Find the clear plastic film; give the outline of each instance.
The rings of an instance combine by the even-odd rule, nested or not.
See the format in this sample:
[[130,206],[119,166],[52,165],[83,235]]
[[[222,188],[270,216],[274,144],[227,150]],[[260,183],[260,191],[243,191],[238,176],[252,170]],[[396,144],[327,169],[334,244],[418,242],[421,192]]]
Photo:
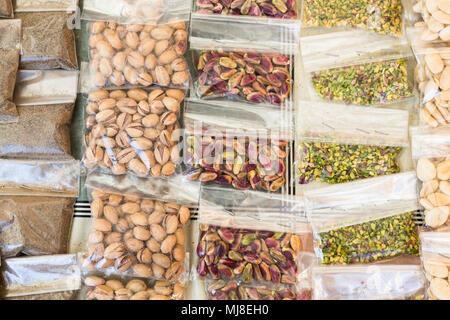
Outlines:
[[16,122],[18,121],[18,114],[16,106],[13,100],[14,90],[19,63],[19,59],[21,44],[21,22],[18,18],[13,20],[4,20],[0,21],[0,55],[1,57],[0,72],[0,124]]
[[173,177],[180,172],[181,156],[180,138],[182,134],[180,130],[179,119],[185,92],[178,89],[167,89],[155,88],[147,89],[133,88],[135,89],[110,91],[104,90],[95,90],[90,92],[88,96],[88,103],[85,108],[86,112],[86,129],[84,141],[86,149],[84,160],[85,166],[90,169],[98,166],[108,172],[118,175],[130,173],[140,177]]
[[46,300],[69,300],[74,298],[81,285],[81,276],[75,253],[65,255],[52,255],[14,258],[10,258],[3,260],[2,269],[3,286],[1,294],[3,298],[17,300],[15,299]]
[[220,279],[228,281],[237,280],[245,284],[254,283],[266,284],[270,287],[275,284],[296,285],[308,271],[313,262],[311,258],[312,246],[311,230],[305,216],[303,203],[301,198],[283,196],[269,195],[264,193],[232,190],[222,190],[216,187],[202,187],[199,212],[200,236],[196,252],[198,257],[196,272],[199,277],[216,280]]
[[12,18],[14,14],[13,9],[12,0],[1,0],[0,3],[0,17],[5,18]]
[[421,240],[421,256],[425,275],[428,281],[427,298],[430,300],[450,300],[450,284],[449,280],[450,274],[450,233],[446,232],[445,233],[439,232],[422,232],[420,236]]
[[349,106],[311,101],[300,101],[297,123],[298,158],[297,165],[297,181],[302,185],[319,185],[323,183],[333,184],[401,172],[399,157],[403,149],[409,147],[408,127],[409,123],[409,116],[408,111],[395,109],[381,108],[371,108],[356,106]]
[[450,122],[450,83],[450,67],[446,67],[446,62],[450,57],[450,47],[446,44],[437,44],[431,45],[423,42],[419,42],[413,45],[413,49],[417,59],[418,63],[415,70],[415,76],[416,84],[420,94],[421,107],[420,112],[421,125],[430,127],[449,126]]
[[450,132],[450,128],[446,127],[438,128],[430,128],[412,127],[411,131],[412,151],[413,157],[416,161],[416,168],[417,176],[420,181],[419,191],[420,203],[425,209],[424,213],[425,217],[425,225],[438,231],[450,231]]
[[192,2],[184,0],[97,0],[85,0],[83,6],[83,10],[82,19],[89,20],[112,21],[125,24],[138,24],[159,25],[189,20]]
[[413,212],[419,209],[416,193],[417,184],[414,172],[404,173],[352,182],[311,191],[305,193],[308,218],[312,225],[315,239],[315,251],[317,256],[322,264],[344,264],[367,263],[384,260],[403,255],[417,256],[419,248],[417,227],[413,219]]
[[0,124],[0,129],[3,133],[0,137],[0,156],[7,158],[52,159],[71,158],[70,128],[77,92],[77,83],[78,77],[77,72],[63,71],[36,71],[19,71],[16,87],[15,98],[20,120],[16,123]]
[[303,27],[318,29],[330,29],[342,27],[366,30],[384,35],[401,36],[404,32],[405,27],[404,14],[405,9],[403,5],[409,5],[409,1],[395,0],[373,0],[369,1],[347,0],[336,2],[316,0],[303,0],[302,17]]
[[86,243],[86,251],[82,257],[81,264],[84,269],[103,271],[113,274],[136,276],[160,280],[183,282],[187,280],[188,258],[185,248],[186,234],[185,230],[190,218],[190,209],[183,205],[124,194],[110,194],[101,189],[89,189],[91,202],[92,222],[91,232]]
[[349,266],[341,267],[337,266],[327,267],[316,267],[312,269],[313,295],[314,300],[423,300],[425,295],[426,280],[420,266],[416,265],[372,265],[370,266]]
[[74,16],[72,12],[77,9],[77,1],[46,1],[35,0],[31,1],[18,1],[16,13],[16,17],[22,20],[22,49],[20,63],[20,68],[29,70],[44,69],[55,69],[78,70],[78,65],[76,53],[74,32],[70,27],[73,23]]
[[158,280],[158,281],[142,278],[104,274],[96,272],[87,272],[83,271],[83,284],[80,297],[83,300],[184,300],[184,285],[178,282],[174,282]]
[[147,87],[153,84],[167,87],[188,88],[190,84],[190,76],[188,66],[184,56],[187,49],[187,33],[188,21],[183,21],[154,26],[146,24],[118,24],[114,22],[94,21],[88,24],[89,40],[89,78],[88,85],[92,87],[115,89],[113,88]]
[[380,104],[387,104],[412,97],[413,95],[415,61],[406,39],[389,38],[382,35],[370,34],[363,31],[344,31],[308,36],[302,39],[301,47],[305,68],[302,80],[305,91],[304,95],[310,99],[340,103],[362,105],[366,106]]

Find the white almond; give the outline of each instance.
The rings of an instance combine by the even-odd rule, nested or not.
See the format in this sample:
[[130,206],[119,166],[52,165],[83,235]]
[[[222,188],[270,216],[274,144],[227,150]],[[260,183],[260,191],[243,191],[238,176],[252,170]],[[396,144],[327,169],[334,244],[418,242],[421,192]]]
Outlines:
[[449,213],[449,208],[445,206],[441,206],[443,207],[437,207],[432,209],[426,214],[425,219],[425,223],[432,228],[436,228],[446,223],[448,219]]
[[424,183],[420,192],[420,196],[422,197],[426,197],[430,194],[435,192],[438,188],[439,187],[439,183],[438,180],[434,179]]
[[450,182],[448,181],[441,181],[439,185],[440,192],[441,190],[444,194],[449,195],[450,195]]
[[443,279],[438,278],[434,278],[430,283],[430,288],[433,295],[440,300],[450,300],[450,285],[448,281]]
[[439,9],[446,13],[450,14],[450,0],[439,0],[438,3],[438,5]]
[[432,17],[434,18],[438,21],[444,24],[450,24],[450,14],[448,14],[440,10],[438,10],[432,13]]
[[424,264],[424,268],[426,272],[435,277],[442,278],[447,278],[448,276],[448,270],[447,266],[443,264],[425,263]]
[[439,32],[439,38],[441,38],[441,40],[446,41],[450,40],[450,26],[448,26],[446,27]]
[[426,182],[435,178],[436,176],[436,169],[433,163],[428,159],[419,159],[417,165],[417,175],[420,180],[424,182]]
[[449,160],[441,162],[437,166],[437,175],[440,180],[449,180],[450,178],[450,160]]
[[425,55],[425,61],[428,67],[431,71],[432,73],[437,74],[441,72],[444,68],[444,63],[440,55],[436,53],[433,53]]

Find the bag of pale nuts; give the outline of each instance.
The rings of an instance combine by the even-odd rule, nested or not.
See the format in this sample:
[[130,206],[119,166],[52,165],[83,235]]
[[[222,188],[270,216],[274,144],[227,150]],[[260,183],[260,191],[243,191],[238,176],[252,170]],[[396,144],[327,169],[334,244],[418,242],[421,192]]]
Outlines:
[[86,252],[82,257],[81,265],[88,270],[99,270],[124,275],[129,275],[159,280],[176,281],[185,281],[186,260],[185,241],[186,236],[185,228],[190,218],[190,211],[187,206],[145,198],[138,197],[134,195],[107,193],[99,189],[92,189],[88,186],[91,200],[92,228],[87,240]]
[[103,89],[91,91],[88,96],[88,103],[86,107],[86,129],[84,141],[86,149],[84,163],[87,168],[93,168],[98,166],[116,175],[121,175],[129,172],[140,177],[169,177],[175,175],[178,170],[180,162],[180,148],[178,144],[180,137],[179,115],[185,92],[178,89],[165,89],[157,88],[146,90],[139,88],[134,88],[127,90],[114,90],[110,91]]
[[435,42],[450,41],[450,0],[415,0],[413,3],[412,11],[420,16],[419,21],[415,22],[414,27],[409,29],[408,32],[413,41],[418,40],[428,42]]
[[450,132],[450,128],[446,127],[435,129],[431,129],[415,127],[411,128],[412,150],[413,159],[416,159],[416,165],[417,177],[421,181],[420,188],[420,203],[425,209],[424,213],[426,226],[437,231],[450,231]]
[[146,87],[153,84],[168,87],[188,88],[190,81],[188,66],[184,57],[187,47],[187,23],[183,21],[156,26],[140,24],[119,24],[115,22],[93,21],[89,24],[89,54],[90,58],[89,71],[90,84],[94,87],[104,88]]
[[87,273],[83,278],[83,283],[81,291],[81,299],[86,300],[183,300],[184,296],[184,286],[180,283],[161,280],[150,280],[146,278],[139,278],[126,276],[122,277],[115,275],[108,275],[100,273]]

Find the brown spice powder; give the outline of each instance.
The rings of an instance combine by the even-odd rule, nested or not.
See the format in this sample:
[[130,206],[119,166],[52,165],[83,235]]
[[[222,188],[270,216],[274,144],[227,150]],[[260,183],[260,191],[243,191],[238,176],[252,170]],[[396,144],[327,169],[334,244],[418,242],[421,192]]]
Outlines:
[[21,252],[30,255],[44,255],[66,253],[68,249],[68,243],[73,213],[73,209],[76,199],[72,198],[44,197],[10,196],[0,196],[0,212],[7,215],[13,220],[12,224],[5,227],[0,232],[0,249],[4,256],[15,256]]
[[0,124],[0,157],[13,158],[30,158],[34,159],[54,157],[70,157],[71,152],[70,143],[70,126],[74,104],[58,104],[54,105],[28,106],[22,106],[18,107],[19,119],[18,123]]
[[10,123],[18,121],[18,113],[16,107],[16,105],[12,102],[19,63],[19,59],[20,51],[17,49],[13,49],[7,50],[1,49],[0,52],[0,123]]
[[31,70],[42,69],[60,69],[74,70],[78,69],[75,46],[75,39],[73,31],[69,29],[67,25],[70,15],[64,12],[23,12],[15,14],[17,18],[22,20],[22,56],[20,62],[21,69],[27,69]]
[[0,0],[0,17],[8,18],[12,18],[13,16],[13,10],[12,1],[10,0]]

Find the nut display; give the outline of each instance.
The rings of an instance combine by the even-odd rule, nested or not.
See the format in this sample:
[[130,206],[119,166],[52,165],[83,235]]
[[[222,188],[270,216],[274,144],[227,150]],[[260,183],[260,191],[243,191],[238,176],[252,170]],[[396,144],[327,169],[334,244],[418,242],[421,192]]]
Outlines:
[[112,267],[119,273],[131,273],[140,277],[175,281],[183,274],[185,257],[185,234],[184,227],[190,217],[190,210],[184,206],[135,197],[104,193],[99,190],[93,190],[92,195],[91,211],[93,216],[93,229],[88,238],[87,254],[85,260],[90,268],[105,269]]
[[408,81],[407,59],[393,60],[369,63],[335,68],[313,72],[311,76],[312,85],[320,96],[328,101],[341,102],[348,104],[365,105],[384,104],[413,96],[412,88]]
[[98,165],[109,170],[114,174],[119,175],[131,172],[138,176],[168,177],[174,174],[176,170],[176,165],[180,157],[180,151],[177,145],[180,136],[178,120],[180,107],[185,95],[183,91],[176,89],[156,89],[149,91],[136,88],[125,91],[121,90],[108,91],[101,89],[90,92],[88,98],[89,102],[86,108],[86,131],[84,142],[86,147],[85,164],[88,168]]
[[302,249],[302,243],[299,236],[291,233],[247,230],[243,229],[236,229],[213,226],[200,225],[201,232],[197,249],[199,260],[197,266],[197,272],[200,277],[208,276],[213,279],[241,279],[245,284],[254,281],[267,281],[277,284],[281,283],[291,285],[296,283],[298,274],[297,259],[298,254]]
[[444,159],[419,159],[417,163],[417,176],[422,183],[420,194],[420,203],[425,209],[425,224],[430,227],[437,230],[444,229],[448,229],[450,225],[450,158],[446,158]]
[[306,289],[297,292],[297,290],[291,286],[278,287],[262,285],[248,285],[236,280],[227,281],[223,280],[217,280],[208,285],[208,291],[209,297],[213,300],[311,300],[311,291]]
[[296,0],[196,0],[197,13],[222,14],[257,16],[263,16],[275,18],[290,19],[294,19],[297,17],[296,6]]
[[415,24],[416,26],[421,28],[420,40],[425,41],[450,41],[450,2],[447,0],[417,0],[413,8],[414,11],[420,14],[423,20]]
[[336,27],[342,26],[363,28],[383,34],[401,35],[403,26],[402,21],[403,8],[401,0],[371,0],[367,1],[351,0],[338,0],[334,1],[312,0],[305,0],[304,3],[303,23],[308,26],[313,26]]
[[[248,138],[242,138],[227,139],[226,137],[219,139],[212,137],[204,137],[188,136],[187,141],[188,147],[186,151],[187,156],[186,163],[190,167],[186,175],[189,180],[198,180],[202,182],[213,182],[218,184],[229,185],[237,189],[249,189],[269,191],[273,192],[280,191],[285,184],[285,180],[287,145],[287,141],[252,140]],[[222,150],[224,151],[216,155],[216,150]]]
[[268,102],[272,104],[279,105],[290,97],[292,84],[291,69],[291,59],[287,56],[276,54],[265,54],[246,52],[234,52],[202,51],[197,63],[197,69],[199,73],[196,91],[200,98],[222,97],[239,98],[250,102],[257,103]]
[[415,255],[419,255],[419,243],[417,227],[413,219],[412,212],[398,215],[336,229],[319,233],[317,239],[316,250],[319,254],[322,264],[343,264],[368,263],[394,257],[402,254]]
[[90,52],[90,69],[93,75],[93,84],[98,87],[121,87],[129,85],[149,86],[153,84],[165,86],[189,87],[189,74],[187,64],[183,56],[187,48],[187,34],[185,22],[156,26],[131,24],[125,25],[118,25],[118,23],[97,21],[92,23],[89,28],[90,34],[89,42]]
[[424,261],[424,267],[426,274],[427,278],[430,282],[429,287],[427,291],[428,299],[433,300],[450,300],[450,266],[445,264],[440,264]]
[[447,64],[450,58],[450,47],[446,53],[445,51],[440,52],[428,53],[420,57],[419,62],[416,67],[415,76],[422,99],[421,110],[421,119],[424,124],[432,127],[436,127],[450,124],[450,68]]
[[85,297],[89,300],[182,300],[184,295],[184,287],[179,283],[174,283],[167,281],[157,281],[153,283],[149,283],[147,280],[139,279],[133,279],[129,280],[108,278],[99,276],[89,275],[84,280],[84,286],[88,288]]
[[298,179],[300,184],[306,184],[315,181],[319,181],[332,184],[348,182],[355,180],[385,175],[399,173],[400,169],[399,163],[397,158],[402,149],[401,147],[379,146],[351,145],[328,143],[305,142],[300,144],[301,158],[297,170]]

